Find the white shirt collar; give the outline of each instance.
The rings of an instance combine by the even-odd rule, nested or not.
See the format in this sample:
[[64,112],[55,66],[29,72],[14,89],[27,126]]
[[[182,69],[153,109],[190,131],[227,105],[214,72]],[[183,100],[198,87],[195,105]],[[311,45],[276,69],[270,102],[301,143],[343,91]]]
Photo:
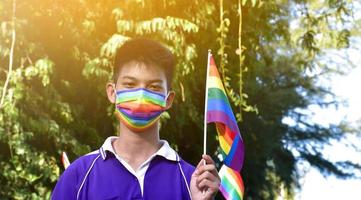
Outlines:
[[[153,154],[150,158],[152,158],[156,156],[157,155],[161,156],[167,159],[168,160],[175,161],[179,161],[178,156],[178,155],[174,149],[170,147],[169,143],[165,140],[160,140],[161,144],[162,144],[158,151]],[[106,151],[108,151],[114,154],[115,155],[117,155],[112,145],[112,142],[119,137],[115,136],[111,136],[107,138],[100,149],[100,153],[103,159],[105,160],[106,158]]]

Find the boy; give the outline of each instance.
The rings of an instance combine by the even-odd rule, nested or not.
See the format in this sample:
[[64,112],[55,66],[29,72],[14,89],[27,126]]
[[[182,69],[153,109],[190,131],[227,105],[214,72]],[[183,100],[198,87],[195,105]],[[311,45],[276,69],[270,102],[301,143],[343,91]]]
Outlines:
[[119,137],[108,137],[102,146],[97,150],[79,158],[66,169],[58,181],[52,194],[52,199],[57,200],[64,199],[68,200],[77,199],[127,199],[174,200],[188,199],[199,200],[213,199],[218,190],[220,179],[214,163],[210,156],[204,155],[196,168],[181,159],[165,140],[159,140],[159,118],[162,112],[170,108],[175,95],[174,91],[169,90],[175,63],[173,54],[166,48],[158,42],[147,39],[135,39],[126,42],[119,48],[115,57],[113,82],[106,85],[106,90],[109,101],[115,105],[115,114],[119,121]]

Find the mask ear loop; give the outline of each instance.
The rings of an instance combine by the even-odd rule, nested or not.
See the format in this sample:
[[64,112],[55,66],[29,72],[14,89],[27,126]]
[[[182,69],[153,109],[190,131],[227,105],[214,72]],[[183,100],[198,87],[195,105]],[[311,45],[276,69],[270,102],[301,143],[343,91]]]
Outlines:
[[115,98],[114,101],[115,109],[117,109],[116,103],[117,97],[116,83],[113,83],[113,89]]
[[[167,105],[167,101],[170,94],[170,91],[168,91],[167,95],[165,97],[166,107]],[[165,109],[163,110],[169,110],[167,109],[163,108]]]

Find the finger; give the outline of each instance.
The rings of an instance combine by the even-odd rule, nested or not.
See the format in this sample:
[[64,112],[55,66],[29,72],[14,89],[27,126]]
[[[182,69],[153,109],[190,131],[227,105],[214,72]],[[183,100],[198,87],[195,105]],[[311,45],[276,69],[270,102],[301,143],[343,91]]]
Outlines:
[[218,173],[218,171],[215,166],[215,163],[209,155],[203,155],[202,158],[208,163],[206,164],[214,165],[214,169],[210,172],[212,173],[220,179],[220,177]]
[[[199,173],[199,174],[196,180],[196,183],[198,183],[202,180],[204,179],[208,179],[212,181],[215,181],[220,182],[220,177],[216,169],[215,170],[215,166],[209,165],[211,166],[202,166],[202,168],[205,167],[205,168],[209,167],[210,170],[201,171],[204,173]],[[214,170],[212,170],[213,168],[214,166]]]
[[215,163],[212,158],[208,155],[202,155],[202,157],[206,162],[206,164],[215,164]]
[[218,185],[218,183],[214,181],[211,181],[207,179],[203,179],[198,185],[199,188],[203,189],[207,189],[207,191],[208,193],[208,190],[212,190],[212,191],[216,190],[216,189]]
[[208,171],[205,171],[205,172],[201,174],[201,175],[197,177],[196,182],[198,184],[205,179],[207,179],[211,181],[217,181],[217,177],[213,174]]
[[208,187],[206,191],[206,199],[213,199],[215,198],[211,198],[215,196],[219,189],[219,185],[221,184],[217,183],[212,183],[214,184],[210,184],[212,185]]
[[205,172],[205,171],[209,171],[210,172],[216,176],[217,176],[218,173],[216,168],[215,165],[209,164],[205,165],[200,166],[198,169],[197,169],[199,173],[197,174],[201,174]]

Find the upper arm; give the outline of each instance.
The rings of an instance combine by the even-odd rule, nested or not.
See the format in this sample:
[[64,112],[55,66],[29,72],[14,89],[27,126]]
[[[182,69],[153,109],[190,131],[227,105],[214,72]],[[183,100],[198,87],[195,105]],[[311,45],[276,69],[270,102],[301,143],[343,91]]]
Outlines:
[[60,177],[52,193],[52,195],[51,199],[54,200],[71,200],[76,199],[77,191],[78,179],[78,175],[76,167],[76,163],[72,163],[63,173]]
[[184,171],[186,177],[188,181],[188,183],[190,183],[191,177],[194,171],[195,171],[195,167],[192,165],[188,163],[183,160],[181,160],[181,164]]

